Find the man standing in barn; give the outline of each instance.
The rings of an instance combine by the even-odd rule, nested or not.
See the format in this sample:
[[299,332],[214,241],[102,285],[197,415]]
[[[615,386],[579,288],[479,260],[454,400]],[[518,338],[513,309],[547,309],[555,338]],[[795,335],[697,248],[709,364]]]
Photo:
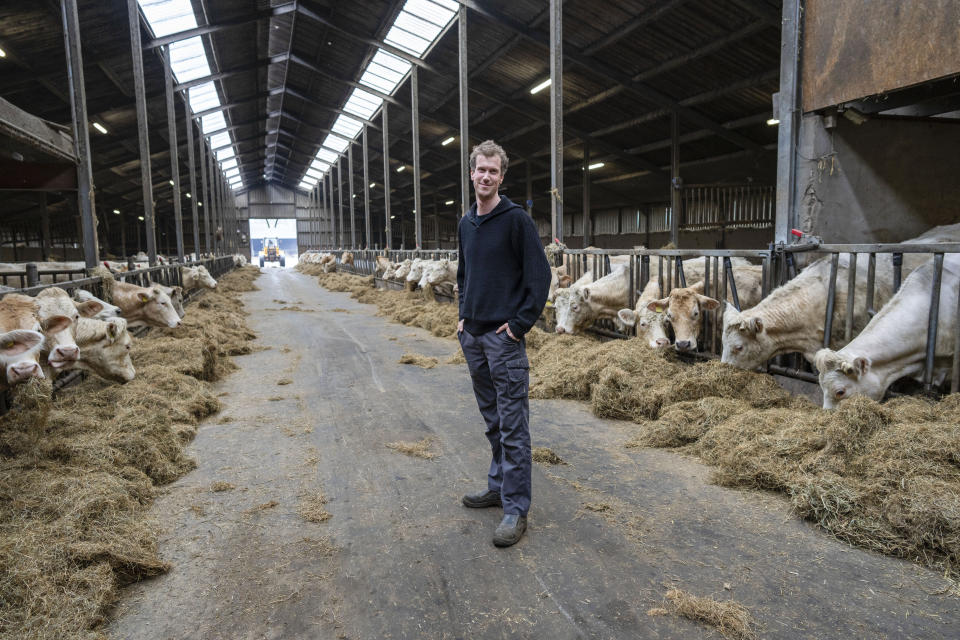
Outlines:
[[489,140],[474,147],[470,157],[471,176],[477,200],[458,224],[459,262],[458,266],[459,310],[458,337],[467,362],[480,412],[486,424],[486,432],[492,451],[486,491],[462,497],[464,506],[475,508],[502,506],[504,515],[493,536],[494,544],[503,548],[519,541],[526,529],[526,517],[530,506],[532,461],[529,428],[529,368],[524,337],[540,316],[547,298],[551,275],[536,225],[524,209],[497,193],[508,168],[508,157],[499,145]]

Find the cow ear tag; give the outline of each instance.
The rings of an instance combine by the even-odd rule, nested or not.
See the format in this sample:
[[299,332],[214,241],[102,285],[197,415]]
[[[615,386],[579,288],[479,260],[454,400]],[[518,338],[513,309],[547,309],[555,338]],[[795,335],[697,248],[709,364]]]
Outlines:
[[662,313],[664,309],[663,307],[658,305],[655,309],[656,309],[656,312],[661,313]]
[[140,294],[139,295],[139,300],[144,303],[148,302],[150,298],[147,294],[142,293]]
[[16,343],[13,341],[8,341],[4,346],[4,348],[9,349],[14,347]]

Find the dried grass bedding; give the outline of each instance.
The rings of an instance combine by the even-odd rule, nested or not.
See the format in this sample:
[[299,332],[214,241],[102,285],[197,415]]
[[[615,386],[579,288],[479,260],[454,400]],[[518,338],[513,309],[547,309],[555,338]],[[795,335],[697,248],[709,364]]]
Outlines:
[[[601,342],[590,337],[548,334],[534,328],[526,337],[532,372],[531,398],[571,398],[589,402],[595,415],[635,422],[635,432],[628,446],[673,447],[715,466],[713,481],[724,486],[784,492],[796,513],[853,545],[922,563],[955,578],[960,564],[960,395],[951,395],[938,402],[920,398],[900,398],[881,404],[861,397],[846,401],[837,411],[825,411],[779,387],[772,377],[739,369],[714,361],[691,365],[678,361],[671,352],[654,352],[636,340]],[[348,292],[359,301],[378,305],[379,314],[396,322],[424,328],[441,337],[455,337],[456,306],[423,301],[416,293],[375,290],[371,279],[343,274],[319,274],[318,281],[328,289]]]
[[227,355],[249,352],[254,334],[246,328],[239,292],[251,290],[260,270],[248,266],[220,279],[217,291],[209,291],[189,307],[181,330],[154,330],[134,342],[132,357],[138,375],[127,385],[116,385],[91,377],[50,399],[49,384],[41,381],[16,388],[13,409],[0,419],[0,638],[102,638],[99,629],[121,585],[166,571],[170,567],[157,555],[156,532],[146,513],[159,485],[170,483],[196,466],[183,449],[194,437],[198,423],[221,408],[211,384],[234,368]]

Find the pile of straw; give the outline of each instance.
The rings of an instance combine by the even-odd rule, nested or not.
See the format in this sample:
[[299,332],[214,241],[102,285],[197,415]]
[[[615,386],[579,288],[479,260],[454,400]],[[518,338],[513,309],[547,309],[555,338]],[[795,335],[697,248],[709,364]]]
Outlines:
[[696,621],[704,623],[717,629],[723,636],[737,640],[750,640],[756,637],[753,630],[754,622],[746,608],[733,600],[719,601],[712,598],[695,596],[685,591],[677,589],[671,589],[666,593],[666,597],[670,604],[674,614]]
[[249,285],[249,275],[242,272],[222,277],[217,292],[205,292],[201,298],[212,303],[208,311],[191,304],[186,319],[199,325],[181,344],[157,330],[134,342],[132,356],[138,377],[124,386],[90,378],[50,399],[49,386],[40,389],[28,384],[18,391],[13,411],[0,418],[0,626],[0,637],[46,639],[103,637],[96,629],[102,624],[120,586],[169,569],[157,554],[156,531],[146,513],[159,485],[168,484],[196,466],[184,451],[201,420],[221,407],[208,381],[226,370],[216,328],[227,321],[242,327],[242,307],[231,293]]

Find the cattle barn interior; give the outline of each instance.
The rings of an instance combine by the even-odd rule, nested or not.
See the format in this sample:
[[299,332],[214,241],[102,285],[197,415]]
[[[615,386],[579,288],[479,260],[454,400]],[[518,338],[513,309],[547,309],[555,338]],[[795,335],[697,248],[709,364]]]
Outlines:
[[[946,637],[960,622],[960,2],[958,0],[5,0],[0,4],[0,293],[35,296],[36,326],[11,314],[17,298],[0,298],[0,514],[19,514],[0,540],[3,561],[44,508],[6,484],[14,470],[71,459],[96,433],[49,445],[41,455],[24,444],[70,431],[71,416],[95,412],[117,439],[163,432],[175,445],[130,443],[111,453],[125,483],[143,482],[118,539],[138,541],[126,551],[95,549],[90,539],[113,536],[92,526],[76,539],[48,532],[70,572],[42,587],[43,565],[0,572],[0,637]],[[473,449],[485,447],[456,335],[458,225],[476,199],[467,157],[477,143],[498,142],[510,158],[500,194],[525,209],[535,224],[554,276],[544,315],[527,338],[537,491],[549,485],[545,513],[519,545],[528,553],[493,556],[485,537],[488,522],[459,518],[459,495],[478,477]],[[254,544],[258,555],[245,558],[240,541],[277,509],[298,522],[285,522]],[[187,531],[193,543],[171,534],[158,550],[144,518],[158,517],[164,531]],[[249,448],[243,434],[209,435],[217,423],[255,431],[261,449]],[[154,424],[103,407],[157,410]],[[50,337],[73,310],[72,344]],[[222,543],[233,564],[218,565],[203,547]],[[222,625],[210,594],[227,601],[233,619]],[[390,522],[391,541],[359,509]],[[671,546],[670,530],[694,551],[686,565],[684,549]],[[249,459],[276,460],[275,469],[251,470]],[[426,491],[434,511],[407,503]],[[902,599],[892,584],[920,585]],[[650,559],[651,545],[663,545],[665,561]],[[136,462],[116,462],[133,450],[146,451]],[[204,504],[185,493],[211,488]],[[73,496],[62,478],[46,486]]]

